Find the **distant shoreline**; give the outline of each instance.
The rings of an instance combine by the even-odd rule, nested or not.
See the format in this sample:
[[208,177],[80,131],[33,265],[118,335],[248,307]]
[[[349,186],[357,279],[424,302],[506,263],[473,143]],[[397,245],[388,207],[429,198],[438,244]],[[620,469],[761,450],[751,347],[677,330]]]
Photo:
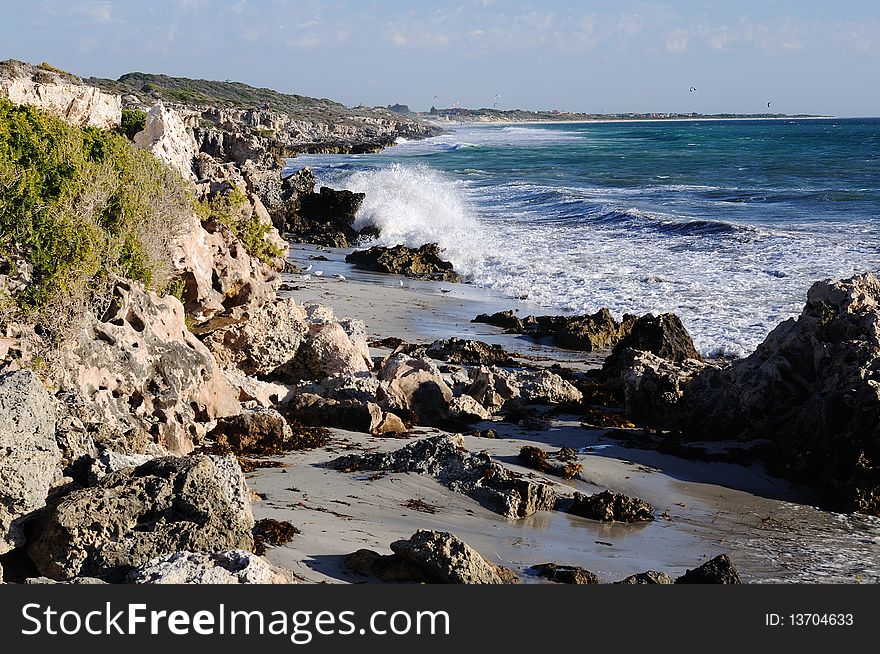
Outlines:
[[505,126],[528,125],[546,125],[620,123],[652,123],[681,122],[710,122],[733,121],[772,121],[838,119],[836,116],[818,116],[812,116],[740,117],[703,117],[687,118],[683,117],[669,118],[613,118],[554,120],[472,120],[468,121],[448,120],[450,121],[425,118],[421,119],[426,123],[439,127],[455,126],[460,127],[472,127],[498,125]]

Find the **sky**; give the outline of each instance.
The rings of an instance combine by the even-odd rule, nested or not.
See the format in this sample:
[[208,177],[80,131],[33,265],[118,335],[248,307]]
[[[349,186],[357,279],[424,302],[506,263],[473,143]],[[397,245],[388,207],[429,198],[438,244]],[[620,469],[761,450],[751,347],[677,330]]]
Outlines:
[[0,59],[13,58],[40,64],[43,60],[82,76],[116,77],[134,71],[243,82],[306,95],[331,98],[349,105],[384,105],[399,102],[419,110],[435,106],[491,107],[596,112],[762,112],[770,101],[774,112],[857,116],[880,116],[880,0],[763,0],[658,2],[569,0],[522,1],[518,0],[375,1],[331,0],[17,0],[0,0]]

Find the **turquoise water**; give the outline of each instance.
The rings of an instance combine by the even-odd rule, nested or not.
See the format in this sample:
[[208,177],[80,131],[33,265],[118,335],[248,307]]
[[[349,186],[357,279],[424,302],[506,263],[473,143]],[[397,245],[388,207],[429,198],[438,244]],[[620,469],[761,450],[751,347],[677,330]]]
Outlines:
[[809,285],[819,279],[880,270],[880,118],[765,121],[704,121],[463,127],[428,141],[405,142],[378,155],[300,158],[291,163],[311,166],[325,183],[368,193],[358,221],[378,223],[384,244],[439,242],[458,269],[478,283],[509,295],[512,307],[521,296],[545,306],[548,312],[593,311],[604,305],[619,314],[670,311],[680,314],[703,353],[744,355],[750,352],[778,322],[799,312]]

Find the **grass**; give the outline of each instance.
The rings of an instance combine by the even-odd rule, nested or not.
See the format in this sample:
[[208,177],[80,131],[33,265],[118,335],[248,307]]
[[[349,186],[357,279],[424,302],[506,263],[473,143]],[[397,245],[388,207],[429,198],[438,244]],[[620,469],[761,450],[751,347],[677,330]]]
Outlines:
[[72,126],[49,114],[29,106],[17,106],[0,99],[0,257],[14,276],[25,263],[31,270],[30,282],[11,296],[7,291],[0,315],[0,323],[13,319],[63,324],[65,314],[101,301],[115,276],[127,277],[162,293],[175,278],[170,244],[192,213],[192,198],[181,176],[148,153],[133,147],[123,135],[102,130]]

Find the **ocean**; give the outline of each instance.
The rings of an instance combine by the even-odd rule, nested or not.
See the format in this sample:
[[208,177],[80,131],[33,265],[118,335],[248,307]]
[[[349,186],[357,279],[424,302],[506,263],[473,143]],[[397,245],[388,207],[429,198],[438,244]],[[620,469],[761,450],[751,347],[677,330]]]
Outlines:
[[382,245],[439,243],[457,270],[474,282],[509,297],[513,309],[521,298],[543,307],[547,313],[592,312],[604,306],[616,313],[677,312],[704,355],[747,356],[778,323],[799,313],[812,281],[880,269],[880,119],[846,119],[637,122],[460,127],[443,136],[400,144],[379,154],[350,156],[306,156],[289,161],[294,168],[309,165],[323,184],[367,193],[357,223],[379,225]]

